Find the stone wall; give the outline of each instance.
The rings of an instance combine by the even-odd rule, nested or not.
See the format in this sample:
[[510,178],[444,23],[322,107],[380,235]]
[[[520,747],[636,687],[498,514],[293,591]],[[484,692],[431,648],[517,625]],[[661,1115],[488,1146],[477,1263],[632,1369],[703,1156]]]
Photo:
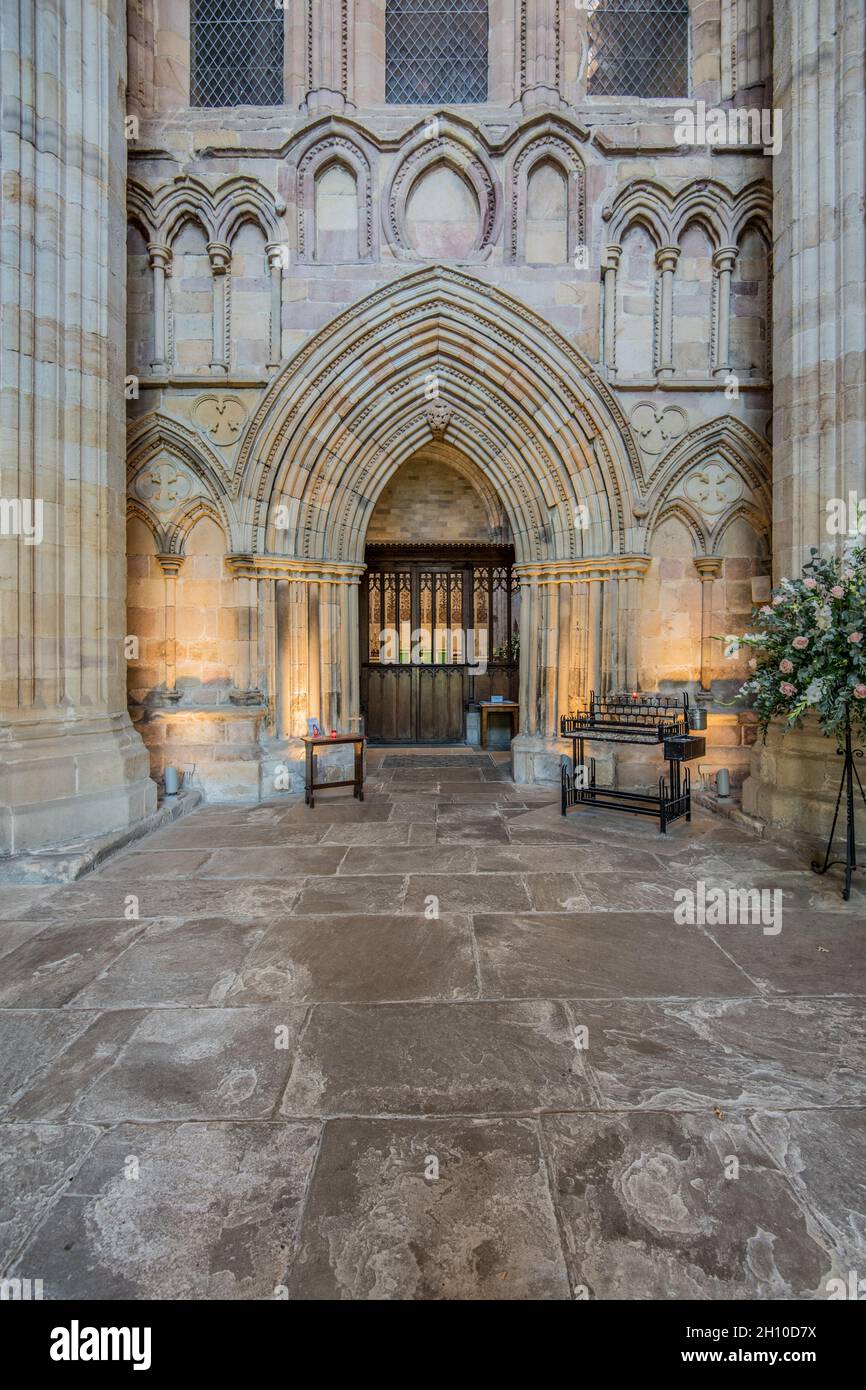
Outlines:
[[[751,577],[765,573],[769,514],[770,165],[759,145],[683,146],[676,137],[676,103],[586,97],[586,13],[550,0],[491,0],[489,102],[435,110],[384,104],[384,0],[292,6],[286,17],[286,105],[280,109],[190,110],[188,32],[181,3],[156,7],[137,0],[131,90],[141,127],[130,148],[130,363],[138,394],[130,404],[130,509],[149,529],[165,572],[165,609],[178,602],[193,525],[204,514],[216,525],[210,559],[223,565],[234,594],[218,660],[232,680],[210,685],[220,706],[260,696],[266,762],[285,756],[311,710],[349,724],[357,718],[357,587],[366,540],[380,532],[447,541],[477,529],[443,465],[483,481],[484,528],[514,542],[525,596],[520,776],[555,772],[557,717],[589,688],[677,683],[708,698],[729,692],[734,669],[708,659],[712,636],[741,622]],[[709,103],[766,97],[759,25],[739,39],[743,7],[703,0],[692,6],[692,96]],[[207,703],[177,668],[170,701],[180,713]],[[144,686],[139,672],[132,684],[137,710],[165,708],[165,691]],[[672,528],[678,540],[674,574],[664,543]]]

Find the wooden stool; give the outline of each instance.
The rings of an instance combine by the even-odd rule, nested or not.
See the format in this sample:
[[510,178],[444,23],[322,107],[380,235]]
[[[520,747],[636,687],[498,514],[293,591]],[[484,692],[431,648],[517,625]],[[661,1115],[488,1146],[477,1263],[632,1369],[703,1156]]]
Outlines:
[[[334,736],[302,736],[305,747],[305,802],[311,808],[315,807],[315,791],[328,788],[347,786],[353,786],[353,795],[360,801],[364,800],[363,784],[364,772],[364,751],[367,739],[362,735],[345,733]],[[348,743],[354,744],[354,777],[350,780],[324,782],[320,783],[315,780],[316,767],[315,752],[317,748]]]

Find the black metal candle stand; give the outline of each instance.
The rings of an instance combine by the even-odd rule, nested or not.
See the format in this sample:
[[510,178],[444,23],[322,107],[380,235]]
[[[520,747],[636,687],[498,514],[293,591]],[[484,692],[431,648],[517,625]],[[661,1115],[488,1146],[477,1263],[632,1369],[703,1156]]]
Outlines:
[[[829,838],[823,862],[813,861],[810,868],[821,876],[837,864],[843,864],[845,868],[844,886],[842,892],[843,899],[847,902],[850,898],[852,875],[858,867],[856,859],[855,804],[854,787],[855,783],[866,806],[866,797],[854,759],[864,758],[864,750],[853,748],[849,713],[846,718],[844,747],[837,750],[844,760],[841,779]],[[843,793],[846,801],[846,850],[844,859],[830,859]]]
[[[681,699],[637,693],[602,697],[591,692],[588,707],[561,718],[561,736],[572,741],[571,766],[564,758],[561,770],[561,810],[563,816],[575,808],[607,808],[658,819],[660,832],[665,834],[668,825],[681,818],[691,819],[690,771],[681,765],[705,754],[706,740],[690,732],[688,695],[684,692]],[[668,764],[668,777],[659,777],[657,792],[632,792],[596,784],[595,758],[584,759],[584,740],[636,745],[661,746]],[[584,780],[583,768],[589,772]]]

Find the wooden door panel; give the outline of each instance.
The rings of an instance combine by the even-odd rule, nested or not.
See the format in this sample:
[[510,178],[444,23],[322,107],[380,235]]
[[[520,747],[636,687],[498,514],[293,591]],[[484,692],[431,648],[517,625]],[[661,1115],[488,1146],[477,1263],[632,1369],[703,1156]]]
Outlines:
[[[373,741],[400,743],[423,742],[435,743],[460,742],[465,738],[465,703],[487,699],[493,693],[511,697],[516,683],[516,665],[506,670],[502,658],[507,652],[512,610],[507,597],[514,552],[504,546],[469,555],[455,547],[425,550],[424,556],[396,553],[396,547],[371,548],[361,596],[361,695],[367,735]],[[476,652],[493,651],[497,645],[498,666],[476,675],[471,665]],[[465,634],[476,627],[486,640],[480,649]],[[411,646],[417,654],[415,666],[405,659]],[[399,627],[399,641],[382,638]]]

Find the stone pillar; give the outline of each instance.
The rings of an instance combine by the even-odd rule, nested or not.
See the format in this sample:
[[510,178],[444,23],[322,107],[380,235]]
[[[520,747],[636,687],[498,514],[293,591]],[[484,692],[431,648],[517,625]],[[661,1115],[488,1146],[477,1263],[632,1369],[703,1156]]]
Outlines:
[[124,639],[126,633],[124,400],[125,282],[124,221],[126,148],[120,103],[126,68],[123,6],[85,0],[4,0],[0,13],[3,78],[3,113],[0,148],[3,169],[0,374],[0,451],[3,496],[21,522],[0,538],[0,848],[4,874],[15,878],[23,869],[8,858],[102,835],[121,834],[156,808],[156,789],[148,774],[148,756],[126,709]]
[[603,679],[602,664],[603,578],[599,575],[587,575],[589,590],[586,647],[586,661],[588,688],[597,695],[602,692]]
[[615,245],[607,245],[603,274],[604,362],[608,378],[614,380],[616,372],[616,300],[617,276],[622,247]]
[[516,74],[515,87],[523,110],[527,112],[541,108],[558,108],[564,104],[561,92],[563,77],[563,46],[561,28],[561,7],[557,0],[516,0],[515,32],[516,36]]
[[229,270],[231,262],[231,250],[226,244],[210,242],[207,247],[212,272],[213,294],[213,340],[211,370],[215,375],[225,375],[228,370],[228,344],[227,337]]
[[672,377],[674,372],[673,351],[673,289],[674,273],[679,254],[678,247],[661,247],[656,254],[656,264],[660,274],[657,359],[656,375],[659,380]]
[[[866,114],[864,51],[866,47],[866,0],[791,0],[774,8],[774,106],[782,111],[782,149],[773,161],[775,246],[773,307],[774,417],[773,421],[774,579],[798,575],[812,545],[828,550],[841,547],[846,537],[827,531],[827,504],[832,498],[866,497],[866,284],[863,273],[866,184],[862,145]],[[783,736],[780,727],[771,728],[765,747],[759,737],[743,792],[744,809],[776,825],[824,835],[828,831],[840,773],[833,745],[810,726]]]
[[716,330],[714,350],[714,376],[727,376],[731,370],[730,361],[731,280],[738,253],[736,246],[725,246],[713,253],[712,263],[716,278]]
[[307,39],[308,87],[305,100],[307,110],[311,115],[329,111],[342,112],[352,105],[349,100],[353,48],[351,32],[353,20],[354,0],[307,0]]
[[612,578],[615,582],[615,595],[609,605],[611,611],[608,623],[612,633],[608,686],[616,692],[633,691],[638,688],[639,623],[640,597],[643,580],[651,562],[647,556],[632,556],[612,563]]
[[179,555],[159,554],[156,558],[164,577],[164,677],[163,686],[160,696],[161,702],[176,704],[181,698],[181,693],[176,686],[176,597],[177,579],[184,562],[184,557]]
[[282,355],[281,335],[282,329],[282,278],[286,249],[281,243],[268,243],[266,249],[270,274],[270,342],[268,371],[276,371],[280,364]]
[[244,706],[263,704],[264,697],[254,678],[258,638],[258,627],[257,594],[254,562],[251,556],[231,555],[226,557],[226,565],[234,578],[235,606],[237,627],[236,636],[237,656],[234,673],[234,687],[228,696],[233,704]]
[[148,246],[149,261],[153,274],[154,359],[150,369],[156,374],[160,375],[169,371],[166,302],[166,278],[170,274],[171,252],[167,246],[151,242]]
[[702,584],[701,631],[700,686],[702,692],[710,693],[712,685],[713,661],[713,584],[722,572],[722,557],[701,556],[694,559],[694,564]]

